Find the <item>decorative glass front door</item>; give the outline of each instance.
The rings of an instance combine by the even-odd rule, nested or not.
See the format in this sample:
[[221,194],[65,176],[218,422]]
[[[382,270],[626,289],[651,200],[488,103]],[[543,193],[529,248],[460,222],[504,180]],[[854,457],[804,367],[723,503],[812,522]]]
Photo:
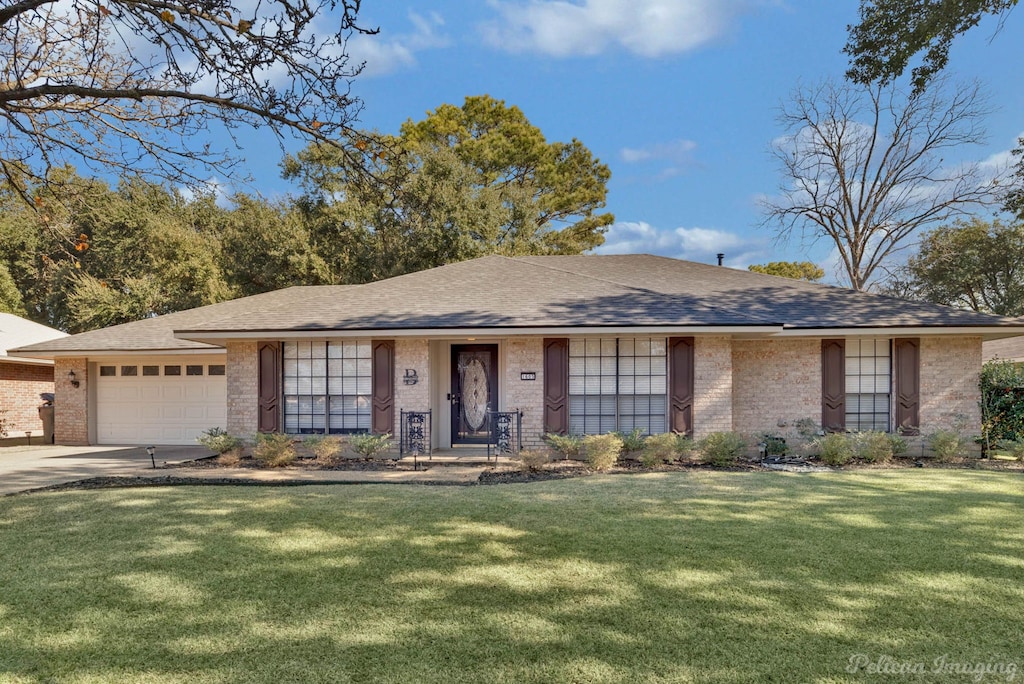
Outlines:
[[488,412],[497,410],[497,345],[452,345],[452,390],[450,396],[452,407],[452,444],[482,444],[487,442],[489,425]]

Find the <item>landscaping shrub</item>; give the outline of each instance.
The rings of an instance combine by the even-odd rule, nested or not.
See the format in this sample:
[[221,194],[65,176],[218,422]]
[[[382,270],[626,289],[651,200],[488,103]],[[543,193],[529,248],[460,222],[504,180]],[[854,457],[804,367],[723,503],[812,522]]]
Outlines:
[[391,447],[391,434],[387,433],[379,435],[368,433],[353,435],[349,440],[349,447],[357,454],[367,460],[372,459],[388,451]]
[[623,444],[622,451],[627,454],[638,452],[644,448],[645,444],[645,440],[642,428],[636,428],[629,433],[619,432],[614,433],[619,437]]
[[1008,455],[1020,461],[1024,461],[1024,439],[1011,440],[1007,439],[999,442],[997,447]]
[[520,451],[517,458],[521,468],[525,472],[531,472],[541,470],[550,460],[550,455],[548,451],[540,449],[525,449]]
[[320,462],[326,464],[331,464],[335,462],[337,457],[343,446],[342,441],[339,437],[332,435],[311,435],[303,438],[303,444],[315,457]]
[[698,454],[696,445],[692,437],[682,434],[676,435],[676,448],[677,458],[682,461],[686,461],[691,462],[697,458]]
[[891,445],[893,458],[901,456],[907,452],[909,447],[907,440],[902,435],[890,433],[887,436]]
[[240,449],[233,449],[219,454],[215,459],[218,465],[229,467],[233,467],[239,465],[241,458]]
[[297,456],[293,445],[293,438],[289,435],[281,433],[257,433],[254,442],[253,455],[261,464],[271,467],[280,467],[292,463]]
[[590,467],[598,471],[608,470],[615,464],[623,448],[623,441],[615,432],[602,435],[588,435],[582,439],[583,452]]
[[742,436],[734,432],[714,432],[697,442],[696,448],[704,462],[717,466],[726,466],[734,464],[745,453],[747,442]]
[[893,455],[893,442],[887,433],[878,431],[865,431],[851,434],[850,438],[855,456],[868,463],[889,461]]
[[677,435],[672,432],[648,436],[644,441],[644,445],[640,455],[640,461],[645,467],[652,468],[662,464],[671,462],[679,458],[679,440]]
[[195,439],[198,443],[213,452],[219,454],[239,449],[242,445],[242,441],[219,427],[214,427],[203,432]]
[[765,456],[784,456],[789,450],[785,437],[775,434],[767,433],[761,436],[760,443],[765,444]]
[[578,435],[562,435],[555,433],[548,433],[543,438],[546,443],[555,451],[561,454],[564,459],[577,458],[581,455],[583,438]]
[[1008,360],[994,360],[984,363],[979,378],[979,387],[981,392],[982,435],[983,443],[989,447],[1003,440],[1013,440],[1024,439],[1024,370]]
[[959,457],[966,456],[968,441],[963,434],[955,430],[938,430],[927,436],[927,444],[938,461],[947,462]]
[[818,439],[816,443],[820,458],[824,463],[835,466],[840,466],[849,462],[854,457],[854,447],[849,435],[842,433],[830,433]]

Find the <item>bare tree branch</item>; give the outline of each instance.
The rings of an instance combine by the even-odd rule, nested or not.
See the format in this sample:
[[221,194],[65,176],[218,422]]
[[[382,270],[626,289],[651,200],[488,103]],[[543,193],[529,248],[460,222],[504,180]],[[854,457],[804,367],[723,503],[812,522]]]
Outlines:
[[892,86],[864,86],[829,81],[814,87],[800,87],[780,110],[779,119],[787,134],[773,142],[771,151],[783,172],[779,195],[763,201],[764,225],[773,229],[781,241],[798,234],[809,240],[827,239],[836,246],[851,288],[864,290],[874,273],[890,255],[909,245],[914,235],[921,229],[994,202],[998,178],[984,177],[977,163],[954,166],[945,162],[944,153],[984,142],[981,122],[988,111],[977,84],[950,87],[940,79],[928,88],[907,94]]
[[362,105],[349,89],[362,64],[350,64],[345,43],[351,32],[374,33],[356,25],[361,0],[205,0],[201,2],[162,0],[21,0],[0,8],[0,179],[19,192],[46,179],[54,168],[71,164],[118,175],[146,175],[178,182],[203,182],[213,173],[232,175],[238,160],[216,143],[216,128],[267,127],[279,137],[293,135],[340,147],[355,163],[362,155],[339,142],[360,139],[353,126]]

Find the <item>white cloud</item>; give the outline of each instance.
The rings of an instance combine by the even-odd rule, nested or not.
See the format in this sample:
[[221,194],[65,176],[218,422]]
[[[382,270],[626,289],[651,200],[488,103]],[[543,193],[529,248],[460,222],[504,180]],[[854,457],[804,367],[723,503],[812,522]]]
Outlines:
[[613,47],[651,58],[693,50],[713,40],[725,32],[736,15],[749,4],[749,0],[571,0],[491,0],[500,17],[482,26],[484,38],[494,47],[512,52],[538,52],[558,57],[599,54]]
[[381,76],[405,68],[416,66],[416,53],[424,50],[444,47],[449,44],[448,37],[440,32],[445,22],[438,13],[432,13],[427,17],[411,12],[408,17],[413,25],[413,31],[386,37],[383,31],[376,35],[358,34],[349,39],[346,46],[353,63],[365,62],[365,67],[360,76],[367,77]]
[[690,140],[682,139],[664,143],[656,143],[642,148],[623,148],[620,152],[621,159],[627,163],[639,163],[657,160],[666,160],[680,164],[685,164],[690,162],[692,158],[692,152],[697,148],[697,144]]
[[605,236],[605,243],[594,251],[599,254],[621,254],[646,253],[714,264],[717,253],[726,254],[726,265],[736,268],[743,268],[764,259],[766,252],[766,240],[759,238],[752,239],[721,230],[696,227],[692,228],[680,227],[668,230],[656,228],[647,222],[617,222],[611,226]]

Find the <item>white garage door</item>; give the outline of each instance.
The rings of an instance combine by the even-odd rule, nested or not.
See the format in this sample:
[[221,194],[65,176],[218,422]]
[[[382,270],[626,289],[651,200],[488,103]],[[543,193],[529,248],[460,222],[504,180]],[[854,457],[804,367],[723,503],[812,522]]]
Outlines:
[[98,363],[96,370],[96,438],[99,444],[154,445],[178,445],[195,444],[198,434],[212,427],[226,428],[226,394],[225,359],[223,355],[169,357],[141,357],[105,360]]

